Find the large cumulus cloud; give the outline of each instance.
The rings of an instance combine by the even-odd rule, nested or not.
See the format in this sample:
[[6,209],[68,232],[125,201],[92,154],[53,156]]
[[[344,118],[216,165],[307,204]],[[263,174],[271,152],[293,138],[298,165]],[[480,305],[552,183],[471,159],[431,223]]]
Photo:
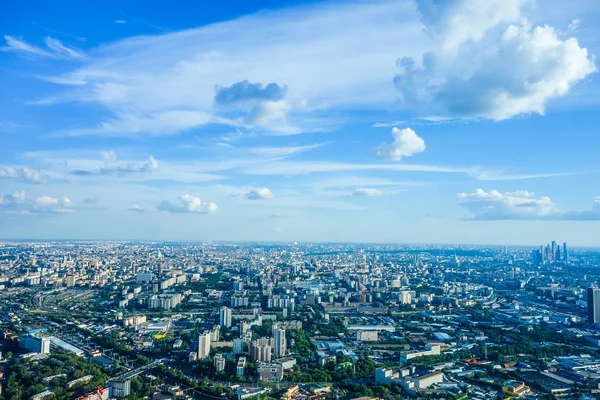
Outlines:
[[558,32],[551,26],[531,26],[521,11],[527,0],[421,0],[418,5],[427,31],[439,45],[434,51],[424,54],[420,63],[409,57],[398,59],[399,72],[393,80],[403,102],[420,113],[465,118],[483,118],[495,120],[503,120],[522,114],[536,113],[543,114],[548,100],[567,94],[572,87],[596,70],[595,63],[574,37],[563,40]]

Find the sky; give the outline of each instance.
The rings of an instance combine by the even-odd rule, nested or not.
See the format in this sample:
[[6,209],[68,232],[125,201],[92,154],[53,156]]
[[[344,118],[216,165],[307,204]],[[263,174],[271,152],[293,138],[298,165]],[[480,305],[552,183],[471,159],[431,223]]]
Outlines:
[[600,2],[588,0],[508,0],[234,1],[212,2],[106,1],[102,2],[10,0],[0,6],[0,239],[299,241],[534,245],[554,240],[582,246],[600,246],[600,158],[598,61],[600,50]]

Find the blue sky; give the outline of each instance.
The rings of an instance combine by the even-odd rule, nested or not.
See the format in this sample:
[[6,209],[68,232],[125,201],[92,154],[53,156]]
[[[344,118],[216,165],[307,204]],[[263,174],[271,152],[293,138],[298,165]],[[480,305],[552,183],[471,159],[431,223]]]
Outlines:
[[0,238],[206,240],[341,241],[427,243],[534,244],[556,239],[578,245],[599,245],[600,212],[598,110],[599,103],[596,54],[600,51],[600,5],[592,1],[489,0],[403,0],[299,2],[273,1],[206,4],[188,1],[165,6],[164,2],[108,1],[96,8],[87,2],[20,1],[2,5],[0,24]]

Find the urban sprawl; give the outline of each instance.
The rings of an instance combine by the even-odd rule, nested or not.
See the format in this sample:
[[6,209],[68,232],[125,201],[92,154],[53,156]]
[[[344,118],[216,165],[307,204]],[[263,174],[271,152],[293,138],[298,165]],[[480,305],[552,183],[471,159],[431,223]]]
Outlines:
[[600,390],[600,249],[568,247],[564,242],[528,247],[357,244],[129,242],[0,242],[0,399],[77,399],[255,399],[308,400],[489,399],[596,399]]

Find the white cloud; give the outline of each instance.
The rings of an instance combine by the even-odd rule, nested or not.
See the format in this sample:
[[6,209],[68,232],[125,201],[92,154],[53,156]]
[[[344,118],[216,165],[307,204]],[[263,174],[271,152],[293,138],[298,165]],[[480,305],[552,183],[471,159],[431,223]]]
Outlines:
[[521,8],[529,0],[488,0],[484,1],[472,0],[417,0],[417,4],[428,33],[433,37],[440,40],[442,49],[453,53],[463,44],[469,42],[478,42],[482,40],[487,32],[499,25],[514,22],[518,22],[521,18]]
[[381,190],[373,188],[359,188],[352,192],[352,196],[369,197],[380,196],[384,194]]
[[387,128],[394,127],[398,125],[401,125],[406,123],[406,121],[393,121],[391,122],[377,122],[373,123],[372,127],[377,128]]
[[114,23],[119,24],[126,24],[127,22],[126,20],[120,19],[119,20],[115,20]]
[[141,163],[136,163],[132,162],[126,163],[118,163],[116,153],[112,151],[100,152],[101,159],[103,163],[103,167],[95,169],[79,169],[71,171],[72,174],[77,175],[109,175],[116,174],[121,175],[131,173],[149,173],[158,169],[158,163],[154,157],[150,156],[147,162]]
[[275,195],[268,188],[264,187],[262,188],[257,188],[251,189],[245,194],[245,198],[251,200],[265,200],[274,199]]
[[80,59],[85,58],[84,53],[69,47],[65,46],[60,40],[52,38],[47,36],[44,40],[47,47],[58,57],[62,57],[76,59]]
[[249,148],[245,150],[250,153],[266,157],[271,157],[280,158],[291,156],[300,153],[308,151],[325,145],[325,143],[320,143],[316,144],[303,146],[293,146],[271,147],[259,147]]
[[470,213],[470,219],[475,220],[586,220],[600,220],[600,202],[594,200],[593,208],[588,211],[568,211],[562,210],[547,196],[536,198],[535,193],[527,191],[521,191],[501,193],[495,190],[487,192],[478,188],[474,193],[462,193],[458,195],[460,205],[467,209]]
[[0,48],[1,51],[12,52],[16,52],[32,56],[50,58],[81,59],[86,58],[84,53],[70,47],[64,45],[60,40],[52,38],[48,36],[44,39],[47,49],[43,49],[39,47],[32,45],[21,39],[6,35],[3,35],[7,45]]
[[134,204],[128,207],[128,211],[137,212],[143,212],[145,211],[141,206],[137,204]]
[[26,193],[23,191],[17,191],[12,194],[1,196],[0,197],[0,205],[3,206],[14,206],[16,205],[25,203],[26,199]]
[[555,29],[549,26],[531,27],[522,13],[523,0],[491,0],[487,1],[469,0],[437,1],[423,0],[420,7],[427,30],[440,45],[438,49],[423,56],[422,65],[417,65],[412,57],[405,57],[398,61],[400,72],[394,79],[395,85],[406,105],[422,113],[432,113],[446,117],[481,118],[496,120],[508,119],[517,115],[533,113],[543,114],[548,100],[566,95],[573,86],[596,70],[596,66],[585,48],[581,48],[575,38],[561,40]]
[[19,52],[31,55],[43,57],[52,57],[51,53],[38,47],[31,45],[24,41],[8,35],[3,35],[6,42],[6,46],[0,48],[0,50],[8,52]]
[[0,166],[0,179],[4,178],[7,179],[14,179],[22,182],[29,183],[45,183],[49,177],[45,175],[41,175],[38,171],[28,168],[21,168],[19,167],[15,168],[8,166]]
[[272,130],[291,134],[298,133],[297,128],[287,126],[287,114],[291,109],[291,105],[287,102],[283,100],[277,101],[267,101],[258,103],[252,107],[245,120],[246,123],[252,126],[256,125],[267,130]]
[[[113,115],[90,127],[77,127],[61,133],[79,135],[101,134],[117,136],[176,134],[185,130],[215,122],[238,126],[252,122],[268,132],[295,133],[320,130],[335,124],[334,117],[322,111],[343,107],[355,109],[362,106],[389,105],[395,98],[394,90],[389,81],[394,72],[394,64],[399,48],[404,54],[419,55],[429,40],[422,31],[414,4],[408,0],[378,0],[369,2],[320,4],[258,13],[193,29],[157,35],[132,37],[90,50],[86,64],[63,75],[51,78],[54,82],[77,83],[68,87],[66,92],[52,95],[49,104],[55,104],[61,101],[95,103],[107,109]],[[285,99],[269,96],[241,119],[217,118],[221,110],[214,102],[215,87],[229,87],[234,83],[243,81],[286,84],[288,88]]]
[[76,211],[72,208],[73,204],[67,197],[57,198],[46,196],[38,196],[32,201],[28,200],[24,191],[16,192],[11,195],[0,196],[0,211],[22,214],[43,213],[70,213]]
[[417,135],[415,131],[410,128],[399,129],[395,127],[391,130],[394,140],[391,144],[383,144],[376,148],[376,155],[379,157],[397,161],[401,160],[404,157],[408,157],[421,152],[425,151],[426,147],[423,139]]
[[581,24],[581,20],[579,19],[573,19],[569,25],[568,28],[568,33],[571,33],[576,32],[579,28]]
[[163,211],[174,213],[215,213],[217,210],[217,205],[213,202],[202,202],[200,198],[193,196],[189,194],[185,194],[178,197],[181,204],[179,205],[174,204],[168,201],[164,201],[159,205],[158,210]]
[[252,160],[232,160],[231,164],[221,167],[217,166],[205,166],[206,170],[240,169],[244,173],[248,175],[283,176],[306,175],[316,173],[331,173],[361,171],[417,172],[430,173],[446,173],[465,174],[479,180],[514,180],[542,178],[571,175],[576,173],[516,173],[505,169],[501,170],[486,170],[479,167],[458,167],[423,164],[387,163],[375,164],[353,163],[322,161],[283,161],[277,160],[265,162]]
[[237,112],[245,113],[243,124],[250,128],[259,128],[281,134],[293,134],[300,133],[299,129],[287,123],[287,117],[292,108],[291,104],[284,100],[287,92],[287,86],[281,86],[274,82],[264,85],[260,83],[253,83],[246,80],[232,84],[228,87],[217,87],[214,101],[217,109],[221,114],[233,121]]

